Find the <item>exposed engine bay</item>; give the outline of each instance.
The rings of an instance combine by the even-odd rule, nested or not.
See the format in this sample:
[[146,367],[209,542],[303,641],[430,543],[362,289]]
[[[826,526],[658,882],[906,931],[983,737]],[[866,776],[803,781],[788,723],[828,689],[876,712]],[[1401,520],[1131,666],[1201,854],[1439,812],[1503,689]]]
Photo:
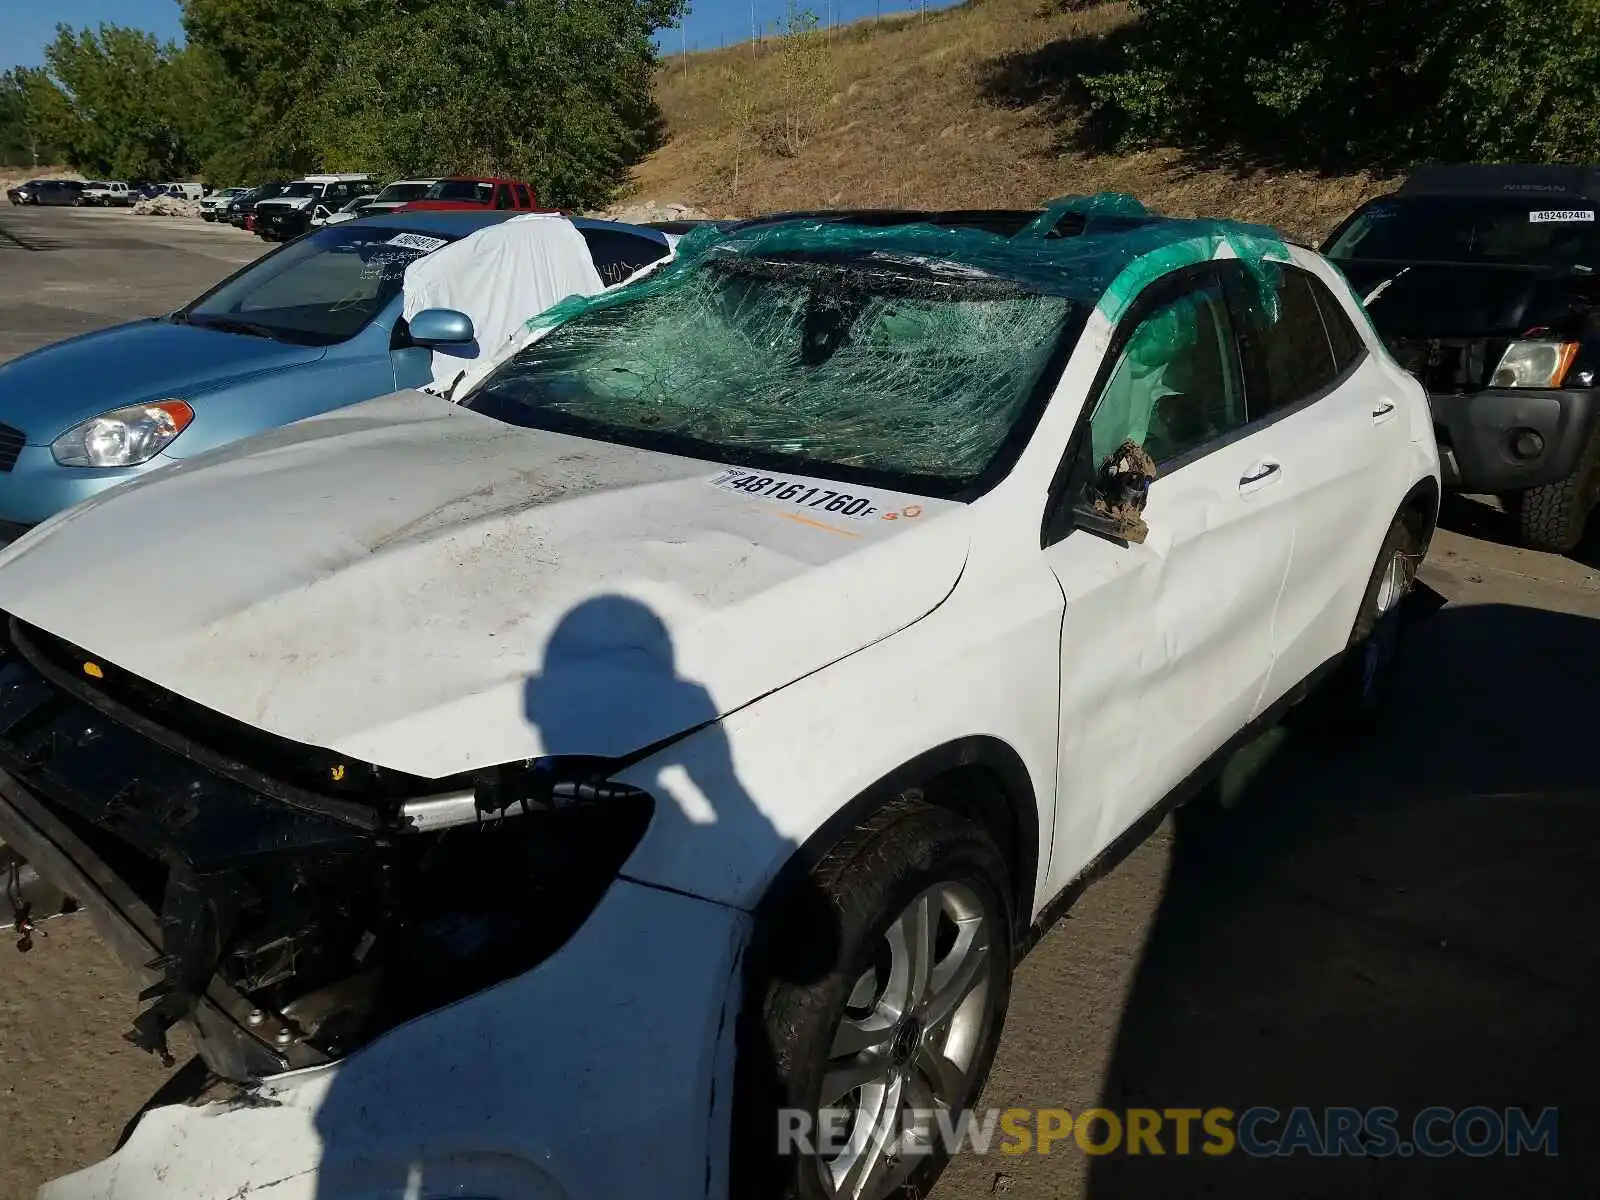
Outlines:
[[12,617],[0,640],[0,837],[58,889],[84,903],[115,950],[143,978],[142,1009],[124,1038],[172,1063],[167,1033],[182,1021],[194,1028],[202,1058],[214,1076],[241,1083],[339,1058],[396,1024],[523,972],[558,950],[594,909],[648,824],[653,803],[647,793],[605,781],[621,765],[610,760],[546,759],[439,781],[417,778],[274,737],[173,695]]

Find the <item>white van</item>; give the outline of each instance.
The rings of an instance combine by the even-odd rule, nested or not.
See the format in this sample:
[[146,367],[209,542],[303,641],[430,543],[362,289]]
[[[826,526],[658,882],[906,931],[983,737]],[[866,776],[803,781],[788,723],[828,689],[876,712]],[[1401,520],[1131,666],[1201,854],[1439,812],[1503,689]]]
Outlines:
[[203,184],[190,182],[171,182],[165,185],[165,194],[192,201],[198,201],[206,194]]

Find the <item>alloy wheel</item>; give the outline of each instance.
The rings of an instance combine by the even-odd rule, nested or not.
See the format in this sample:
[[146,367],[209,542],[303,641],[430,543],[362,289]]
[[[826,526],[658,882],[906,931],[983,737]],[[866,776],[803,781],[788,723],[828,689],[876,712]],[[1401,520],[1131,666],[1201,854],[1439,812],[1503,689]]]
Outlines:
[[827,1194],[850,1200],[881,1200],[896,1193],[936,1146],[941,1124],[954,1127],[954,1110],[967,1101],[971,1073],[993,1015],[995,958],[992,915],[971,888],[957,882],[942,882],[925,889],[887,926],[872,963],[855,982],[832,1042],[819,1096],[818,1165]]

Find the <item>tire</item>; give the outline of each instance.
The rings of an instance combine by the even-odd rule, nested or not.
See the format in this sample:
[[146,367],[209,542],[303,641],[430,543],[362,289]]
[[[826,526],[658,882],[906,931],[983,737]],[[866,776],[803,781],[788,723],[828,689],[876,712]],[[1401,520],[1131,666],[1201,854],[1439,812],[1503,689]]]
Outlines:
[[1287,715],[1287,723],[1299,729],[1323,733],[1346,734],[1364,732],[1374,727],[1390,692],[1403,641],[1404,623],[1403,601],[1411,589],[1422,555],[1423,535],[1397,516],[1386,536],[1368,584],[1343,657],[1327,678]]
[[1588,519],[1600,494],[1600,431],[1592,436],[1572,474],[1557,483],[1529,489],[1516,497],[1514,509],[1521,541],[1526,547],[1565,555],[1578,547],[1583,538]]
[[[807,878],[804,898],[790,894],[782,912],[758,925],[755,946],[764,948],[747,978],[750,1000],[740,1038],[733,1195],[801,1200],[882,1200],[926,1193],[949,1160],[949,1148],[938,1135],[933,1096],[949,1105],[951,1123],[978,1097],[992,1064],[1009,998],[1013,956],[1011,895],[1004,860],[986,830],[907,791],[841,842]],[[874,1114],[890,1111],[908,1106],[929,1113],[920,1146],[897,1156],[911,1143],[892,1130],[881,1148],[869,1139]],[[930,931],[931,969],[919,973],[911,950],[916,930]],[[791,1128],[817,1137],[780,1151],[784,1111]],[[831,1146],[818,1113],[827,1108],[839,1115]]]

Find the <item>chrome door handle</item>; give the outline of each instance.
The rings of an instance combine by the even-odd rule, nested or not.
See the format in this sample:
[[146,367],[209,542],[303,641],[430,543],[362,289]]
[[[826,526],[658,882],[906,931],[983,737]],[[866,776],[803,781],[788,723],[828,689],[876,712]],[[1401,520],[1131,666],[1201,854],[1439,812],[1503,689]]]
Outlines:
[[1280,471],[1280,464],[1268,461],[1259,464],[1254,467],[1246,474],[1239,479],[1239,487],[1242,492],[1247,493],[1261,488],[1274,481]]

